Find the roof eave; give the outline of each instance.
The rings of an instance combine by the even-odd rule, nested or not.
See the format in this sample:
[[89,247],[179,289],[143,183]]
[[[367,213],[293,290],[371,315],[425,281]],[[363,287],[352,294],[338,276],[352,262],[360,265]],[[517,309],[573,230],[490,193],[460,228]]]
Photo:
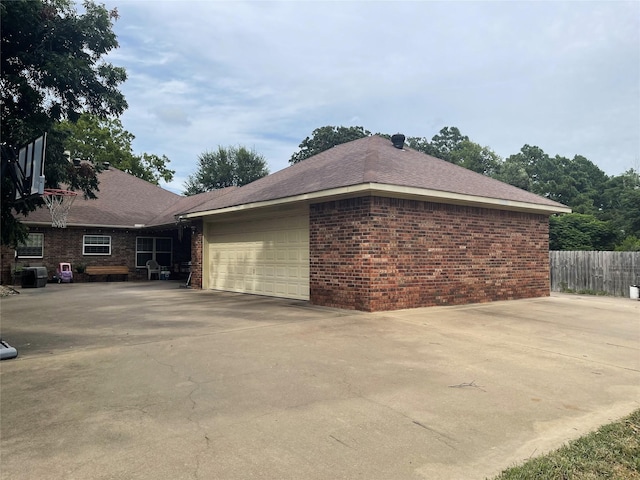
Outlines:
[[187,219],[230,213],[234,212],[301,202],[328,201],[365,195],[376,195],[387,197],[400,198],[440,203],[471,206],[503,210],[519,211],[533,213],[549,215],[557,213],[571,213],[571,209],[561,204],[549,205],[455,193],[435,190],[374,183],[362,184],[279,198],[196,212],[182,213],[181,217]]
[[[74,223],[67,223],[67,227],[84,228],[92,228],[115,229],[129,229],[140,230],[151,227],[150,225],[141,224],[129,225],[120,225],[98,224]],[[31,226],[57,228],[52,226],[51,222],[31,221],[26,220],[22,220],[21,223]]]

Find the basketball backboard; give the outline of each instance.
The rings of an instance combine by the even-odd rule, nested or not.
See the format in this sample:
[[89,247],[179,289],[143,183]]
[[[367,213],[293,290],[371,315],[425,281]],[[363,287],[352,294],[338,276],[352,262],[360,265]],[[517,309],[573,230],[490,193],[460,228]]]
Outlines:
[[46,133],[30,143],[20,148],[17,161],[14,165],[14,170],[16,182],[16,200],[24,199],[36,195],[43,195],[45,183],[44,168],[46,149]]

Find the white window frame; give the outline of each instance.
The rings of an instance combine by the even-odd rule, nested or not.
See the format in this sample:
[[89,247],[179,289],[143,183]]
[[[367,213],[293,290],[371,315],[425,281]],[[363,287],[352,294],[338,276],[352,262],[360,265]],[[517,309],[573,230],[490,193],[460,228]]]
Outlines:
[[[89,235],[83,235],[83,255],[88,256],[111,256],[111,243],[112,243],[110,235],[91,234]],[[104,238],[108,239],[108,244],[102,244],[104,243],[97,244],[93,243],[87,243],[87,239],[91,237],[93,238],[97,237]],[[102,247],[107,247],[109,251],[105,252],[87,252],[87,247],[97,247],[95,246]]]
[[[44,258],[44,233],[29,233],[26,242],[17,247],[16,253],[18,258]],[[25,248],[34,249],[40,247],[40,255],[24,255],[20,254],[20,248]],[[36,238],[40,238],[39,239],[39,245],[37,245],[38,242],[34,242]],[[32,243],[36,243],[35,245]]]
[[[136,268],[146,268],[146,264],[144,265],[138,265],[138,255],[141,253],[150,253],[154,261],[157,257],[157,253],[156,240],[170,240],[170,251],[161,251],[161,253],[169,253],[172,262],[173,260],[173,237],[140,236],[136,236]],[[150,239],[153,241],[153,245],[152,250],[138,250],[138,239]],[[170,264],[165,266],[170,267]]]

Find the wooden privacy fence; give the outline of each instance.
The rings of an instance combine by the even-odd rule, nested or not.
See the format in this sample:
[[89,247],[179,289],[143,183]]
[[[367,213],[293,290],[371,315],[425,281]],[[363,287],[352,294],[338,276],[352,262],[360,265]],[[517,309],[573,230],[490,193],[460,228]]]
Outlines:
[[588,290],[594,292],[605,292],[610,295],[629,297],[629,286],[640,284],[640,252],[585,251],[549,251],[550,263],[550,278],[552,291],[561,291],[569,289],[575,291]]

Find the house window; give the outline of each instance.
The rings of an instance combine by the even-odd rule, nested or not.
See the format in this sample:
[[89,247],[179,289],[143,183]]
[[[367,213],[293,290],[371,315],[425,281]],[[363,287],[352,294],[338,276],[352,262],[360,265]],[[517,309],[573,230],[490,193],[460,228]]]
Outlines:
[[24,243],[23,243],[17,247],[17,256],[20,258],[43,258],[43,247],[44,233],[30,233]]
[[136,242],[136,268],[145,268],[148,260],[154,259],[162,266],[171,266],[172,262],[172,238],[160,237],[137,237]]
[[83,255],[111,255],[111,236],[95,235],[83,235]]

